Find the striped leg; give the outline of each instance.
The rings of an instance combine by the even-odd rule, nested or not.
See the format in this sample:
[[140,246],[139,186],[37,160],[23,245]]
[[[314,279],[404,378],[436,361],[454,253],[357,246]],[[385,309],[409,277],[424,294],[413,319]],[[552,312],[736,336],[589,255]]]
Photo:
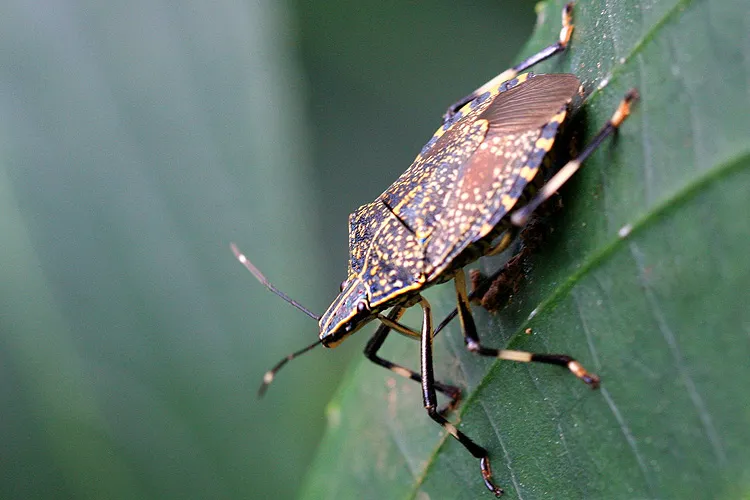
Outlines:
[[494,357],[501,359],[522,362],[537,362],[557,365],[567,367],[574,375],[592,388],[597,388],[599,384],[599,377],[593,373],[589,373],[580,363],[570,356],[562,354],[540,354],[521,351],[490,348],[481,345],[470,308],[470,304],[466,289],[465,274],[463,269],[457,272],[454,279],[456,290],[458,306],[458,313],[465,339],[467,349],[480,355]]
[[[367,344],[364,351],[365,356],[371,361],[401,376],[420,383],[422,382],[422,378],[420,374],[409,369],[379,357],[377,353],[383,344],[391,329],[403,329],[410,331],[398,323],[399,318],[404,314],[406,308],[400,307],[394,307],[392,311],[385,317],[381,318],[382,323],[370,339]],[[444,407],[440,409],[440,413],[446,413],[456,408],[460,400],[461,394],[460,388],[439,382],[434,382],[435,389],[441,392],[450,398],[449,403]],[[409,333],[401,332],[409,336],[422,337],[419,333],[411,331]]]
[[510,227],[505,231],[500,240],[495,243],[487,252],[484,256],[493,256],[498,254],[502,252],[508,248],[515,239],[518,233],[518,229],[514,227]]
[[486,487],[498,497],[503,494],[503,490],[494,484],[487,450],[477,444],[441,415],[437,409],[437,401],[433,367],[432,350],[432,341],[433,335],[431,309],[426,299],[421,296],[419,304],[423,311],[423,318],[421,338],[421,362],[422,378],[421,376],[424,407],[431,418],[445,429],[455,438],[476,458],[480,460],[481,473]]
[[[484,294],[487,293],[493,282],[501,277],[505,271],[504,267],[497,270],[490,275],[482,279],[476,286],[469,295],[469,300],[481,299]],[[435,336],[447,326],[458,314],[458,308],[455,308],[442,320],[435,329],[434,336]]]
[[[514,212],[511,216],[511,223],[519,228],[527,225],[532,215],[538,207],[552,196],[580,167],[582,163],[603,141],[617,130],[630,113],[632,104],[638,99],[638,92],[633,88],[626,95],[611,118],[599,132],[578,158],[570,161],[548,181],[530,202]],[[484,280],[472,292],[470,298],[481,297],[498,277],[502,275],[505,268],[501,268]],[[447,315],[434,331],[436,336],[459,312],[458,308]],[[557,364],[561,364],[565,362],[563,357]],[[502,249],[498,246],[497,250]]]
[[570,40],[574,27],[572,20],[573,1],[564,6],[562,13],[562,27],[558,41],[523,61],[517,65],[504,71],[477,89],[473,92],[450,106],[444,115],[444,122],[449,120],[461,107],[470,102],[490,89],[504,82],[512,79],[520,73],[549,58],[565,50]]
[[624,120],[629,116],[632,104],[640,97],[635,89],[631,89],[624,97],[613,115],[579,156],[570,161],[564,166],[541,188],[530,202],[514,212],[511,216],[511,223],[519,228],[526,225],[534,211],[557,191],[568,180],[577,172],[583,162],[601,145],[604,140],[616,132]]

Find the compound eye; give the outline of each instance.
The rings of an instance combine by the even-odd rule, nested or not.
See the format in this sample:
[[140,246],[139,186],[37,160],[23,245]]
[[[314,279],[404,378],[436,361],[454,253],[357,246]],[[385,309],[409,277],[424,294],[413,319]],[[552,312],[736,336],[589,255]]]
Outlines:
[[349,281],[345,280],[341,282],[339,287],[341,292],[345,289]]
[[357,304],[357,311],[361,313],[367,310],[367,306],[366,302],[362,301]]

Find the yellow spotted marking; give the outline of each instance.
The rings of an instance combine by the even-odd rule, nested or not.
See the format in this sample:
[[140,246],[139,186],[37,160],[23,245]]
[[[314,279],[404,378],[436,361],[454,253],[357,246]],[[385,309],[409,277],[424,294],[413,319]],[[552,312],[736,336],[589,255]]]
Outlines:
[[478,95],[487,91],[491,91],[496,88],[501,84],[512,79],[517,76],[517,71],[511,68],[504,71],[486,83],[481,87],[477,91]]
[[488,234],[493,230],[495,226],[485,222],[481,228],[480,232],[480,236],[482,237],[487,235]]
[[524,166],[519,173],[520,177],[524,178],[526,181],[531,182],[536,175],[538,169],[532,169],[527,166]]
[[418,240],[425,240],[431,235],[434,230],[434,228],[430,227],[428,231],[421,230],[417,231],[415,236],[416,236]]
[[[481,114],[496,101],[497,96],[530,80],[530,73],[518,74],[514,69],[502,73],[480,87],[473,95],[484,96],[481,102],[474,100],[461,107],[451,121],[439,127],[412,164],[393,186],[374,202],[362,207],[351,217],[350,247],[351,259],[349,275],[362,281],[369,308],[377,314],[378,309],[391,305],[397,297],[418,296],[421,289],[444,270],[433,262],[448,247],[431,244],[439,227],[462,234],[480,228],[480,238],[492,234],[498,227],[490,224],[489,206],[501,216],[511,213],[519,203],[520,190],[535,178],[539,169],[538,165],[524,163],[524,157],[535,163],[554,146],[555,137],[545,138],[554,134],[558,125],[565,120],[567,109],[561,109],[540,128],[487,137],[489,120]],[[450,210],[440,212],[440,201],[446,199],[447,189],[454,189],[461,176],[449,168],[463,157],[470,157],[475,150],[484,150],[483,155],[497,158],[496,164],[489,163],[488,185],[481,187],[468,184],[466,190],[459,191],[455,204]],[[333,320],[340,325],[357,317],[355,296],[339,304],[340,310]],[[473,214],[480,213],[483,206],[488,207],[478,220]],[[444,163],[432,165],[430,161],[446,162],[446,167],[437,168]],[[393,215],[402,222],[395,225]],[[439,266],[450,266],[449,260]]]
[[[476,91],[477,95],[480,95],[486,92],[490,92],[490,99],[500,93],[500,87],[506,82],[515,79],[517,80],[519,85],[528,79],[529,74],[525,73],[518,75],[512,70],[506,70],[506,71],[497,76],[485,84]],[[464,115],[468,113],[472,110],[471,103],[468,103],[458,110]]]
[[529,73],[524,73],[519,75],[515,78],[518,80],[518,84],[524,83],[528,78],[529,77]]
[[567,109],[564,109],[558,113],[551,118],[549,122],[550,123],[555,122],[559,124],[560,124],[564,121],[567,114]]
[[[425,274],[421,274],[418,279],[408,286],[403,287],[398,289],[398,293],[399,295],[403,294],[412,290],[416,290],[422,288],[426,280]],[[382,304],[393,298],[393,295],[388,293],[384,293],[379,295],[379,297],[374,298],[370,297],[370,307],[374,309],[381,304]]]
[[516,76],[512,76],[502,79],[495,84],[490,90],[491,94],[494,96],[500,93],[500,87],[506,82],[515,79],[518,81],[517,85],[524,83],[528,78],[528,73],[524,73]]
[[441,136],[445,134],[446,130],[443,129],[443,127],[440,127],[433,135],[433,137],[437,139],[441,137]]
[[[516,79],[519,85],[525,82],[529,78],[529,73],[524,73],[517,76],[513,70],[507,70],[494,78],[485,84],[476,91],[478,96],[488,91],[490,94],[490,99],[500,93],[500,87],[508,81]],[[464,116],[468,115],[473,109],[470,101],[456,112]],[[442,125],[435,132],[430,140],[437,140],[447,132]],[[560,115],[554,115],[553,120],[559,116]],[[482,148],[487,148],[483,143]],[[422,158],[421,154],[416,158]],[[454,123],[449,129],[456,125]],[[563,112],[562,117],[566,116]]]
[[501,203],[506,211],[510,211],[515,205],[518,199],[518,198],[510,196],[506,194],[504,194],[501,199]]
[[545,151],[549,151],[552,147],[554,143],[555,139],[556,138],[551,138],[547,139],[543,138],[540,138],[536,141],[535,146],[537,149],[541,149]]

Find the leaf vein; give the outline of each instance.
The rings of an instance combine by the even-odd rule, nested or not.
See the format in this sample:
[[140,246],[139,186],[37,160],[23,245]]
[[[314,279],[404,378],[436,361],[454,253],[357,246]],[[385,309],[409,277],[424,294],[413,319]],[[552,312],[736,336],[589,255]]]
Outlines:
[[[750,150],[741,153],[723,162],[721,166],[706,171],[693,182],[687,185],[655,207],[633,224],[628,239],[649,226],[672,208],[692,198],[711,184],[739,169],[746,168],[750,163]],[[625,238],[616,238],[582,263],[577,272],[573,273],[570,278],[558,286],[536,309],[537,315],[554,309],[556,302],[566,294],[570,292],[581,279],[601,264],[624,244]],[[492,380],[490,376],[497,367],[500,361],[495,361],[491,366],[486,375],[468,396],[458,412],[460,416],[471,407],[473,402],[478,399],[482,388]],[[441,437],[433,452],[427,459],[424,471],[420,476],[410,494],[408,498],[414,498],[428,475],[428,471],[446,440],[447,433]],[[525,321],[507,343],[510,348],[515,341],[522,338],[526,325]]]
[[660,306],[646,277],[645,256],[634,242],[630,244],[631,252],[639,268],[639,276],[643,290],[659,329],[667,344],[672,355],[675,365],[702,424],[706,435],[720,464],[725,464],[727,459],[725,451],[718,433],[714,425],[713,420],[703,398],[698,391],[697,386],[691,375],[684,356],[681,351],[675,335],[663,314]]
[[[643,108],[639,113],[641,124],[641,145],[643,152],[643,184],[645,192],[645,198],[648,205],[652,205],[655,201],[653,191],[655,173],[652,160],[653,155],[651,142],[652,134],[650,130],[648,118],[650,114],[646,108],[648,102],[644,102],[639,105]],[[646,95],[648,91],[645,84],[645,74],[643,57],[640,53],[638,57],[639,91]]]
[[[649,226],[670,209],[689,199],[715,181],[741,167],[750,159],[750,151],[741,151],[736,156],[727,159],[716,166],[705,171],[692,182],[686,185],[654,206],[634,223],[629,237]],[[538,314],[553,309],[557,301],[571,290],[580,280],[623,246],[624,239],[617,238],[583,261],[578,270],[562,283],[535,309]],[[639,55],[644,48],[668,22],[683,12],[688,5],[692,4],[694,0],[681,0],[653,24],[649,30],[634,44],[630,52],[622,60],[622,67],[635,56]],[[414,498],[427,477],[430,468],[447,439],[447,435],[443,435],[431,454],[427,459],[424,471],[416,481],[409,497]],[[459,410],[459,416],[471,407],[484,385],[490,383],[490,375],[499,363],[496,360],[475,389],[468,396]],[[600,87],[595,87],[586,100],[589,101],[603,94]],[[522,337],[521,333],[525,328],[525,322],[510,339],[510,344]],[[611,74],[614,78],[619,72],[617,66]],[[610,406],[615,414],[617,406]],[[608,403],[614,403],[609,396]]]
[[413,458],[410,457],[403,445],[402,441],[397,434],[397,429],[394,428],[393,419],[385,419],[388,430],[388,435],[391,439],[403,457],[409,469],[409,471],[416,481],[419,476],[419,468],[414,462]]
[[594,364],[596,371],[601,370],[601,365],[588,324],[583,313],[583,309],[581,306],[578,294],[572,293],[581,322],[581,324]]
[[519,499],[523,500],[523,497],[521,493],[521,486],[517,479],[513,466],[511,457],[502,437],[500,430],[496,425],[495,420],[488,411],[483,401],[480,401],[480,405],[487,416],[502,450],[506,465],[510,473],[512,482]]
[[[724,162],[723,166],[708,170],[693,182],[688,184],[648,212],[635,222],[631,224],[632,228],[626,238],[617,237],[607,245],[603,245],[600,250],[584,260],[574,273],[550,293],[547,299],[543,300],[535,309],[537,316],[554,308],[558,300],[569,292],[585,276],[601,264],[614,253],[621,248],[625,241],[646,228],[671,209],[692,198],[711,184],[716,181],[740,168],[746,167],[750,160],[750,149]],[[521,333],[526,328],[527,320],[510,339],[509,346],[517,339],[522,337]]]
[[636,460],[646,482],[651,498],[655,497],[652,487],[652,482],[645,460],[639,451],[636,439],[633,434],[624,417],[618,408],[609,392],[606,388],[602,387],[600,391],[607,404],[618,423],[623,434]]
[[[618,74],[617,69],[623,66],[635,56],[641,53],[644,47],[654,38],[655,34],[675,16],[684,11],[685,7],[693,2],[693,0],[680,0],[656,22],[650,28],[633,46],[632,50],[626,56],[619,59],[621,64],[613,69],[608,78],[609,80]],[[594,98],[594,96],[599,95],[604,87],[596,86],[592,91],[587,100]]]

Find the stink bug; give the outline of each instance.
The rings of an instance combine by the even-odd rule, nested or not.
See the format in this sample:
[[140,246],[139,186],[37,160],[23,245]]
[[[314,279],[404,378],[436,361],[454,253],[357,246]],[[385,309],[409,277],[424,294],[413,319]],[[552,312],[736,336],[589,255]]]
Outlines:
[[[347,278],[341,285],[340,293],[322,316],[315,315],[274,287],[233,244],[234,255],[266,287],[319,322],[319,340],[288,356],[266,373],[259,391],[262,395],[282,365],[319,344],[332,348],[374,319],[381,323],[365,348],[365,355],[377,364],[421,384],[424,406],[429,416],[458,440],[480,463],[481,476],[487,488],[499,497],[504,491],[493,482],[488,452],[449,422],[438,408],[436,390],[448,395],[455,406],[460,396],[460,389],[434,380],[431,342],[436,332],[457,313],[468,349],[480,355],[521,362],[539,362],[563,366],[592,388],[597,388],[600,379],[568,355],[532,353],[491,348],[481,344],[471,311],[464,267],[481,257],[506,250],[537,208],[554,193],[580,168],[582,162],[609,136],[613,134],[630,113],[630,105],[638,96],[634,89],[628,93],[611,118],[578,157],[570,161],[534,193],[534,180],[544,178],[543,164],[568,113],[569,104],[579,91],[580,81],[572,74],[533,75],[520,73],[566,49],[572,33],[572,3],[563,9],[560,39],[537,54],[502,73],[450,107],[444,116],[443,123],[407,170],[373,202],[362,206],[349,217],[349,261]],[[377,353],[391,330],[421,340],[421,370],[420,374],[379,357]],[[422,295],[423,289],[453,279],[458,307],[436,330],[433,325],[430,305]],[[398,322],[406,309],[419,304],[424,314],[419,332]]]

